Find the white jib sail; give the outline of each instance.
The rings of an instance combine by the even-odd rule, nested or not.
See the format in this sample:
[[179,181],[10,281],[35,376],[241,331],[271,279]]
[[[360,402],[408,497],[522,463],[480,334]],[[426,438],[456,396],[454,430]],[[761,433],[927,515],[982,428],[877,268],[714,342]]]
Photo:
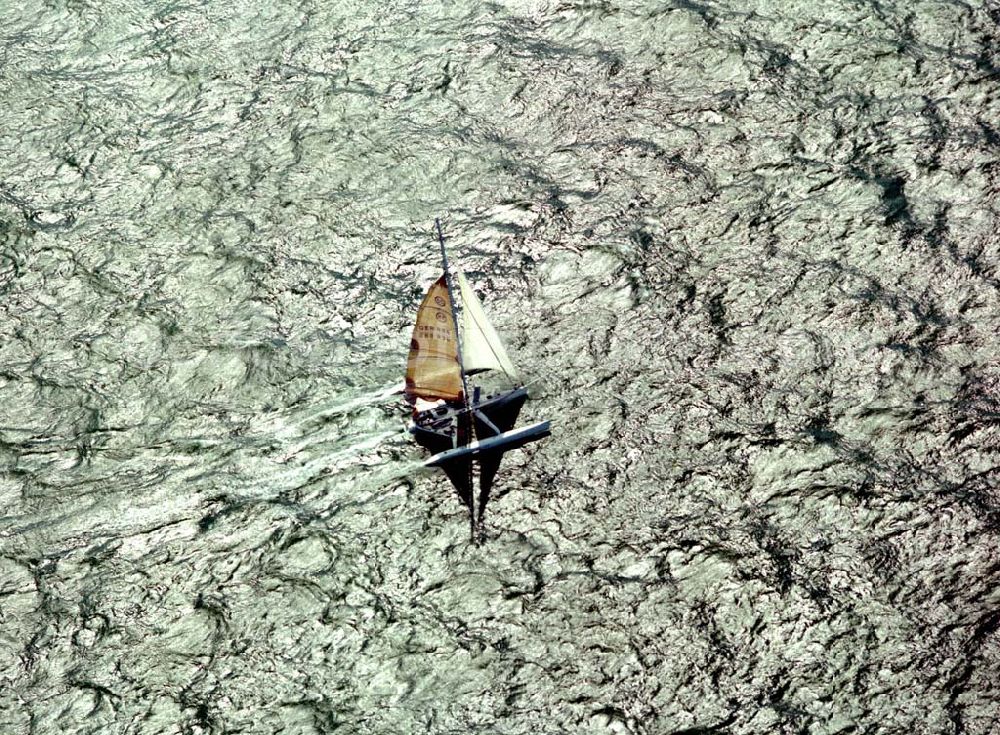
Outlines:
[[467,373],[488,370],[501,370],[512,378],[516,378],[516,371],[495,329],[489,321],[478,298],[463,273],[460,270],[457,274],[461,295],[462,305],[462,364]]

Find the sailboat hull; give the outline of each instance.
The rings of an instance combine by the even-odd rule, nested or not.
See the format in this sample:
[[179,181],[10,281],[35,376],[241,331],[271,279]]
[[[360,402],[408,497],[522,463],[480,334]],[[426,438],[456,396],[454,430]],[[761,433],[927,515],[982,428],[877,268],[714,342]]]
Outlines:
[[[414,425],[409,429],[419,444],[436,455],[468,444],[472,439],[472,423],[468,415],[450,411],[446,416],[446,420],[439,425],[439,431],[431,426]],[[474,486],[473,477],[472,456],[461,456],[441,466],[454,486],[459,496],[471,513],[473,509]]]
[[[415,437],[417,442],[433,453],[437,453],[464,443],[460,438],[456,443],[454,426],[468,411],[460,404],[454,403],[441,406],[435,409],[417,414],[409,430]],[[485,438],[513,428],[519,413],[527,398],[527,389],[520,387],[513,390],[475,402],[471,407],[475,421],[476,435]]]
[[527,399],[527,390],[523,387],[518,387],[513,390],[475,402],[471,407],[476,418],[477,424],[477,435],[484,438],[497,433],[483,420],[483,416],[501,431],[512,429],[520,411]]
[[[509,391],[480,398],[478,390],[473,403],[467,408],[459,404],[445,404],[416,414],[410,429],[418,443],[435,455],[425,462],[426,466],[439,467],[445,471],[465,505],[469,508],[473,524],[481,523],[485,512],[493,482],[505,452],[547,435],[549,430],[548,422],[544,422],[516,431],[512,431],[527,397],[527,390],[522,386]],[[473,478],[478,475],[478,494],[475,493]],[[478,467],[477,473],[473,466],[474,460]],[[473,502],[477,494],[479,502]]]
[[[488,396],[486,400],[477,402],[473,407],[473,412],[477,439],[484,441],[514,429],[520,411],[527,399],[527,391],[523,386],[496,396]],[[479,487],[478,502],[476,506],[476,522],[481,524],[483,520],[495,477],[498,471],[506,449],[512,449],[520,445],[514,441],[498,450],[481,453],[477,457],[479,469]]]

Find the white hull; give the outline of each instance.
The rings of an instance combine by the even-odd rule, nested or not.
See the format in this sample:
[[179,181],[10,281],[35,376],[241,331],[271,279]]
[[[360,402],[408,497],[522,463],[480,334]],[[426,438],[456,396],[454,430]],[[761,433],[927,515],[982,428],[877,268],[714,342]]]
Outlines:
[[544,421],[502,433],[496,436],[481,440],[471,442],[470,444],[436,454],[424,462],[424,466],[431,467],[441,466],[451,460],[470,455],[474,457],[487,452],[496,451],[505,451],[519,447],[530,442],[548,435],[550,431],[550,421]]

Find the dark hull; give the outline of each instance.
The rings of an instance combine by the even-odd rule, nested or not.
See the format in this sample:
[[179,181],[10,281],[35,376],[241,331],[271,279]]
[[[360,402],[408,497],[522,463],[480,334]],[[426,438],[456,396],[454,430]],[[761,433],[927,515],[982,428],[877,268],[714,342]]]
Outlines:
[[[502,400],[482,404],[478,409],[474,408],[475,425],[477,437],[485,438],[496,434],[494,427],[502,433],[514,428],[519,413],[527,398],[527,392],[523,387],[506,395]],[[483,454],[479,458],[479,496],[476,511],[476,525],[482,524],[493,483],[503,457],[503,450]],[[483,419],[484,415],[489,424]]]
[[[451,416],[447,424],[441,424],[439,428],[422,427],[417,424],[410,429],[417,442],[433,454],[437,454],[469,443],[472,439],[472,423],[467,414],[458,413]],[[469,510],[470,516],[475,515],[474,502],[473,461],[471,456],[454,460],[442,468],[454,486],[460,498]]]
[[[487,439],[512,429],[527,398],[527,391],[523,387],[501,394],[487,397],[471,404],[469,413],[460,405],[452,405],[417,415],[411,431],[419,444],[435,455],[454,448],[467,445],[476,439]],[[474,537],[482,524],[493,483],[505,450],[501,448],[494,451],[483,452],[473,457],[469,455],[438,464],[446,473],[469,512]],[[474,482],[475,464],[478,464],[479,488],[475,494]]]

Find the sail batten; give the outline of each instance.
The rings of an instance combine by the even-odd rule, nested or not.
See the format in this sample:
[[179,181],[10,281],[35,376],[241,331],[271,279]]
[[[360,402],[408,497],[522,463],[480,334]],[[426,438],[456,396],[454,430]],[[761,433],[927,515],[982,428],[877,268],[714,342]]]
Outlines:
[[516,379],[516,371],[497,332],[487,317],[481,303],[463,273],[458,271],[457,278],[461,295],[462,311],[461,315],[462,357],[461,361],[466,373],[470,373],[492,370],[499,370],[507,374],[512,379]]
[[429,289],[418,311],[416,323],[412,335],[406,373],[406,396],[412,400],[419,398],[432,401],[440,399],[451,401],[462,399],[463,386],[455,321],[446,278],[443,274]]

